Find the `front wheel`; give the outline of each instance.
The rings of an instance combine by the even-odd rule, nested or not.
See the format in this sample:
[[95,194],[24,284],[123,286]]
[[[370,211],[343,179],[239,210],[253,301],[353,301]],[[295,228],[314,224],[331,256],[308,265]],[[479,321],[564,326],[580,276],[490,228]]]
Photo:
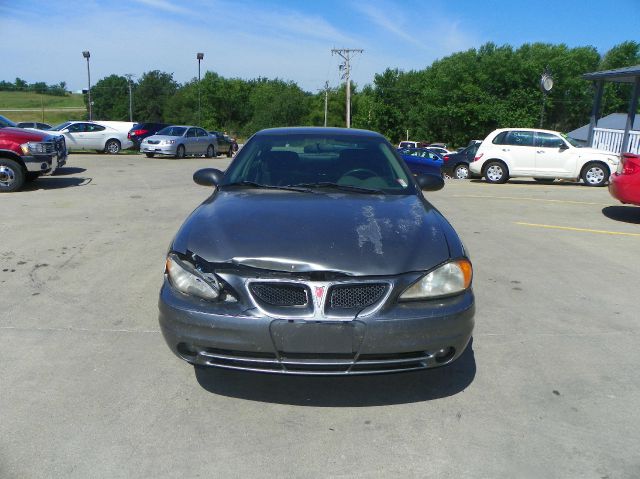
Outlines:
[[148,158],[152,158],[156,155],[153,153],[146,153],[146,157]]
[[599,162],[590,162],[584,167],[581,175],[584,182],[587,186],[592,186],[596,187],[603,186],[607,181],[609,177],[609,171],[607,167],[603,164]]
[[454,169],[453,173],[453,177],[457,179],[467,179],[470,177],[470,173],[468,165],[464,164],[458,164]]
[[484,175],[487,182],[492,183],[505,183],[509,177],[508,173],[508,169],[504,163],[500,161],[491,161],[486,165]]
[[213,158],[215,154],[215,149],[213,145],[209,145],[207,148],[206,153],[206,157],[209,158]]
[[185,148],[183,145],[179,145],[177,148],[175,158],[177,159],[181,159],[185,157]]
[[227,157],[231,158],[233,155],[234,148],[233,145],[229,145],[229,148],[227,152]]
[[25,182],[25,173],[21,165],[17,162],[10,159],[0,158],[0,192],[14,192],[22,188]]
[[105,146],[105,151],[109,154],[117,154],[120,152],[121,146],[119,141],[117,140],[112,139],[108,141],[107,142]]

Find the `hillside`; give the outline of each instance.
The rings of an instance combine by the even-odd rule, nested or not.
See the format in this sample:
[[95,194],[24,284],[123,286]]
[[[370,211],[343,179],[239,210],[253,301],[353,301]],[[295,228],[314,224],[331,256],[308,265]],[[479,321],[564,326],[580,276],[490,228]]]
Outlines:
[[15,122],[24,121],[42,121],[54,125],[70,119],[81,119],[86,117],[86,110],[84,103],[83,95],[79,94],[70,94],[64,97],[38,94],[33,92],[22,92],[0,91],[0,114]]

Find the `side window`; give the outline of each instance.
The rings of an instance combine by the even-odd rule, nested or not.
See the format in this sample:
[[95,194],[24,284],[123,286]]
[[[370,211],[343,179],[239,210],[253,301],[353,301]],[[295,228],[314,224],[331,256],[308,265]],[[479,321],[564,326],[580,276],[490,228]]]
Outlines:
[[534,146],[534,133],[531,131],[519,131],[515,130],[513,131],[509,131],[505,137],[503,144],[515,146]]
[[201,129],[199,129],[197,130],[198,136],[203,137],[207,137],[208,135],[208,134],[205,130]]
[[75,133],[84,132],[85,130],[85,125],[81,123],[75,123],[77,124],[73,124],[68,127],[68,131],[71,133]]
[[536,141],[535,146],[538,147],[554,148],[558,148],[564,145],[564,140],[557,136],[552,134],[541,132],[536,132]]
[[105,127],[100,125],[94,124],[87,124],[86,127],[86,131],[91,132],[97,132],[105,130]]
[[192,137],[196,137],[196,130],[194,128],[190,128],[187,132],[186,137],[190,138]]
[[504,142],[505,136],[510,132],[505,131],[500,133],[493,139],[492,143],[495,144],[500,145],[505,144]]

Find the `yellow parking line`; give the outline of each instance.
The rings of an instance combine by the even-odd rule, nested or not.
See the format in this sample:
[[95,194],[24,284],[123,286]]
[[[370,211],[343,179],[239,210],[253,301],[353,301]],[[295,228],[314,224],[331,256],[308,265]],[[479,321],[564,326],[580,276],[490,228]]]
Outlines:
[[451,195],[452,197],[463,198],[471,198],[478,199],[476,198],[493,199],[520,200],[528,201],[557,203],[572,204],[592,205],[603,206],[611,206],[611,203],[583,202],[584,201],[563,200],[550,199],[538,198],[520,197],[506,196],[477,195],[476,195]]
[[640,236],[640,233],[635,233],[619,232],[602,230],[598,230],[582,228],[569,227],[549,225],[539,224],[534,224],[521,222],[517,222],[514,224],[525,226],[553,229],[593,233],[600,234],[616,235],[631,236]]

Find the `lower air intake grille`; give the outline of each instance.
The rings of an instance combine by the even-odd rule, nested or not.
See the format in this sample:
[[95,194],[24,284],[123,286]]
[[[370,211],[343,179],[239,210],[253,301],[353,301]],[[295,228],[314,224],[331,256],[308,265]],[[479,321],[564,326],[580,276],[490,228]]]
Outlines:
[[266,304],[273,306],[302,306],[306,305],[308,301],[306,288],[301,286],[277,284],[278,283],[253,283],[250,287],[250,291],[257,299]]
[[358,285],[352,285],[336,286],[332,287],[329,293],[329,304],[331,309],[361,309],[372,305],[378,302],[385,294],[388,286],[385,284],[360,284]]

